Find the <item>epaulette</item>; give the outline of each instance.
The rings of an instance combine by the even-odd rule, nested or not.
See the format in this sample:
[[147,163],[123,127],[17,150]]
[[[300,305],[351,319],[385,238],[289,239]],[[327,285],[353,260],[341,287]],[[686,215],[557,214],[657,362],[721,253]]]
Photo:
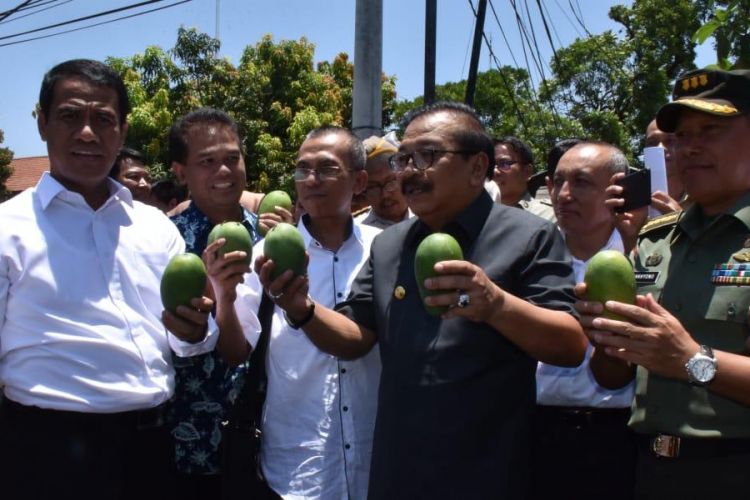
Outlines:
[[351,214],[353,218],[363,214],[371,210],[371,206],[367,206],[352,212],[352,214]]
[[680,210],[678,211],[672,212],[653,218],[646,222],[639,232],[639,236],[652,231],[664,227],[673,225],[677,223],[684,212]]

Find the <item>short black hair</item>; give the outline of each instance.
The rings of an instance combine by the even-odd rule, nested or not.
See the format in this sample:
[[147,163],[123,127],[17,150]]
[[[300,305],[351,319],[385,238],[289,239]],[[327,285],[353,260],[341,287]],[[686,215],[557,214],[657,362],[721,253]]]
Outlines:
[[146,164],[146,160],[145,156],[139,151],[129,147],[122,147],[119,151],[117,156],[111,169],[109,173],[109,177],[113,178],[117,178],[119,176],[121,168],[120,165],[123,159],[129,158],[145,165]]
[[560,159],[568,150],[580,143],[584,142],[584,140],[579,138],[570,138],[561,140],[554,144],[548,153],[546,164],[546,170],[548,178],[552,179]]
[[329,134],[339,134],[344,136],[347,140],[347,148],[352,170],[357,171],[364,170],[367,158],[365,148],[363,142],[352,132],[348,129],[343,127],[327,125],[315,128],[306,135],[305,140],[312,139]]
[[155,197],[164,204],[169,204],[174,198],[178,203],[187,199],[187,186],[177,183],[171,179],[163,179],[154,183],[151,187],[151,195]]
[[117,95],[119,118],[120,125],[124,124],[130,111],[130,105],[127,90],[122,79],[118,73],[108,65],[98,61],[87,59],[73,59],[59,64],[55,66],[44,75],[39,96],[40,113],[48,120],[54,94],[54,88],[57,82],[66,78],[84,78],[95,85],[113,89]]
[[189,145],[187,141],[187,136],[191,128],[198,125],[217,124],[227,127],[236,135],[240,147],[242,147],[242,140],[237,123],[231,116],[224,111],[214,108],[208,107],[204,107],[192,111],[179,118],[170,128],[168,140],[168,154],[170,163],[174,162],[185,164],[188,156],[188,151]]
[[501,138],[497,138],[493,140],[493,147],[500,145],[504,146],[510,149],[518,155],[521,163],[528,165],[534,165],[534,157],[531,148],[522,140],[514,136],[506,136]]
[[441,112],[446,112],[458,117],[463,117],[475,126],[460,127],[453,137],[460,149],[477,153],[484,152],[488,160],[487,178],[491,178],[493,174],[494,156],[494,146],[491,138],[487,133],[479,116],[473,108],[463,103],[451,101],[438,101],[433,103],[419,107],[409,112],[402,121],[402,126],[404,130],[417,118]]

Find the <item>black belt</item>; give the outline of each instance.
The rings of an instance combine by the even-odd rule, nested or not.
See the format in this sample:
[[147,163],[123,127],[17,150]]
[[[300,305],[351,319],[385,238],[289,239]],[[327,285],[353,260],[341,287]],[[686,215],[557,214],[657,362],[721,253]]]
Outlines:
[[662,434],[652,435],[638,434],[637,440],[640,448],[648,454],[661,458],[669,459],[682,458],[710,458],[746,454],[750,455],[750,438],[701,438],[681,437]]
[[579,426],[598,424],[620,423],[625,424],[629,418],[630,414],[630,408],[609,408],[554,406],[545,405],[536,405],[537,413],[543,418],[553,418],[558,421],[568,423],[572,425]]
[[49,409],[24,405],[11,400],[5,397],[0,404],[0,410],[6,417],[31,424],[48,425],[66,425],[78,427],[89,427],[93,426],[127,428],[138,430],[157,428],[164,425],[165,405],[155,407],[147,409],[113,413],[88,413]]

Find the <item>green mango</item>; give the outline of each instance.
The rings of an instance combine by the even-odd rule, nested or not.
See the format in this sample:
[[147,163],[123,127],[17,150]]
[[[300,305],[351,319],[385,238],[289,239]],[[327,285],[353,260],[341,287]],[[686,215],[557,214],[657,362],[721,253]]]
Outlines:
[[[414,267],[416,280],[418,285],[420,297],[424,300],[426,296],[444,294],[447,290],[429,290],[424,287],[424,281],[428,278],[439,275],[434,269],[435,264],[442,261],[451,260],[463,260],[463,254],[460,246],[456,240],[450,235],[445,233],[433,233],[425,238],[419,245],[416,252]],[[447,306],[425,306],[428,313],[437,316],[442,314],[449,309]]]
[[209,245],[218,239],[223,238],[226,240],[223,246],[218,249],[217,254],[220,257],[227,253],[235,251],[244,251],[247,255],[244,260],[247,265],[251,264],[253,240],[249,232],[244,225],[238,222],[230,221],[218,224],[212,229],[208,236],[207,245]]
[[[630,304],[635,304],[637,287],[634,273],[631,263],[621,252],[613,250],[603,250],[594,255],[588,262],[584,278],[587,288],[587,300],[604,303],[609,300]],[[602,316],[620,321],[625,318],[606,310]]]
[[202,297],[205,289],[207,276],[204,264],[200,257],[191,253],[184,253],[174,256],[168,263],[161,278],[160,291],[162,303],[165,309],[174,312],[179,305],[191,306],[190,302],[192,298]]
[[293,225],[286,223],[280,223],[269,230],[264,241],[264,255],[275,263],[272,274],[272,279],[276,279],[287,270],[291,269],[295,276],[305,275],[306,270],[305,243],[298,229]]
[[[285,191],[280,190],[276,190],[268,193],[262,198],[258,207],[257,213],[259,216],[265,213],[274,212],[274,207],[277,206],[284,208],[290,212],[293,212],[293,206],[291,198]],[[261,233],[264,237],[265,235],[264,229],[259,227]]]

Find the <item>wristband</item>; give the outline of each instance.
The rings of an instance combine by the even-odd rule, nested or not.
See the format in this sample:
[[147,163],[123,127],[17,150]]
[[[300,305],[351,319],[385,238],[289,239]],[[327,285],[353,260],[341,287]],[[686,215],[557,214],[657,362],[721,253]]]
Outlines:
[[297,322],[293,321],[287,314],[284,310],[284,317],[288,325],[294,329],[299,329],[303,327],[313,319],[315,312],[315,302],[311,300],[311,306],[306,315],[302,319]]

